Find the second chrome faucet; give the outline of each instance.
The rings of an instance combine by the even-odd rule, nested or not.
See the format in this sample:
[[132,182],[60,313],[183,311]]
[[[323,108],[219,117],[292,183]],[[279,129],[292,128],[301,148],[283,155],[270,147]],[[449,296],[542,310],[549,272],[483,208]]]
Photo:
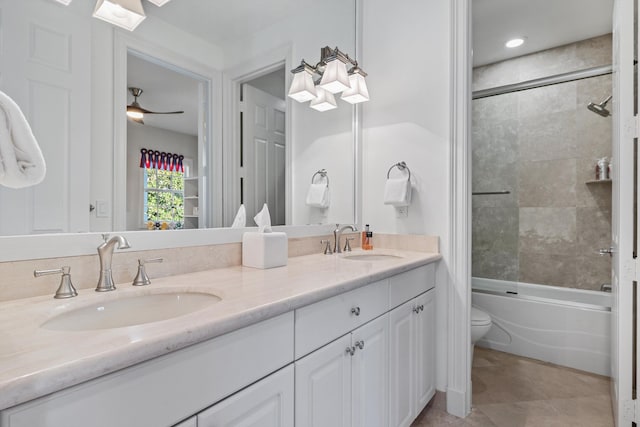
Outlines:
[[131,247],[127,239],[119,235],[114,236],[109,239],[109,234],[103,234],[104,241],[97,249],[100,261],[100,277],[95,292],[101,292],[112,291],[116,289],[113,279],[111,269],[113,252],[117,245],[117,249],[127,249]]

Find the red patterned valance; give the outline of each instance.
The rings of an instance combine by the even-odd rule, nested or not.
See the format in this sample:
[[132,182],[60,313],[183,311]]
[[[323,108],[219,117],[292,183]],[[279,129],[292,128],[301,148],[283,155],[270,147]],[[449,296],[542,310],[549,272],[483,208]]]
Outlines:
[[184,156],[177,154],[142,148],[141,150],[140,167],[150,169],[159,169],[169,171],[184,172],[184,166],[183,164]]

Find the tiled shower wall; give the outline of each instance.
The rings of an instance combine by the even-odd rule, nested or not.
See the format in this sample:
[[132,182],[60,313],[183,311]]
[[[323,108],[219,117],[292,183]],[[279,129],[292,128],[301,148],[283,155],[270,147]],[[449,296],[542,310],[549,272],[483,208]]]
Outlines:
[[[473,127],[473,192],[510,191],[508,195],[473,195],[472,275],[477,277],[598,290],[603,283],[610,283],[611,258],[598,256],[597,250],[611,245],[611,183],[585,183],[595,178],[595,163],[597,158],[611,155],[611,117],[604,118],[586,109],[590,101],[598,103],[611,94],[611,75],[597,77],[475,100],[472,105]],[[474,90],[489,88],[611,63],[611,35],[607,35],[474,69]]]

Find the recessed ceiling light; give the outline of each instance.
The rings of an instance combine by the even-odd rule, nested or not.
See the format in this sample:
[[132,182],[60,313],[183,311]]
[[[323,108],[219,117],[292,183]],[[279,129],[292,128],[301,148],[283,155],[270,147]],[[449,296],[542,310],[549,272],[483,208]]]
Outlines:
[[524,42],[524,39],[522,38],[515,38],[506,42],[505,45],[508,48],[513,48],[521,46]]

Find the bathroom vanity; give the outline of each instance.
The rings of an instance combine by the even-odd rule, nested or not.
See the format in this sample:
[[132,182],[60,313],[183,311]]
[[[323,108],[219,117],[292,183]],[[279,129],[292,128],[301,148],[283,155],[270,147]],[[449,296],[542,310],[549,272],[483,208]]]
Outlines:
[[[269,270],[233,267],[158,279],[142,291],[122,285],[108,296],[85,290],[75,299],[62,302],[41,296],[0,304],[0,322],[4,341],[0,355],[3,368],[0,374],[0,427],[37,426],[221,426],[242,422],[257,426],[409,426],[435,393],[435,268],[440,254],[385,250],[384,257],[358,260],[339,256],[313,255],[291,258],[287,267]],[[94,330],[52,330],[41,327],[49,319],[105,299],[136,297],[176,291],[191,293],[210,293],[220,298],[209,307],[171,319],[125,327]]]

